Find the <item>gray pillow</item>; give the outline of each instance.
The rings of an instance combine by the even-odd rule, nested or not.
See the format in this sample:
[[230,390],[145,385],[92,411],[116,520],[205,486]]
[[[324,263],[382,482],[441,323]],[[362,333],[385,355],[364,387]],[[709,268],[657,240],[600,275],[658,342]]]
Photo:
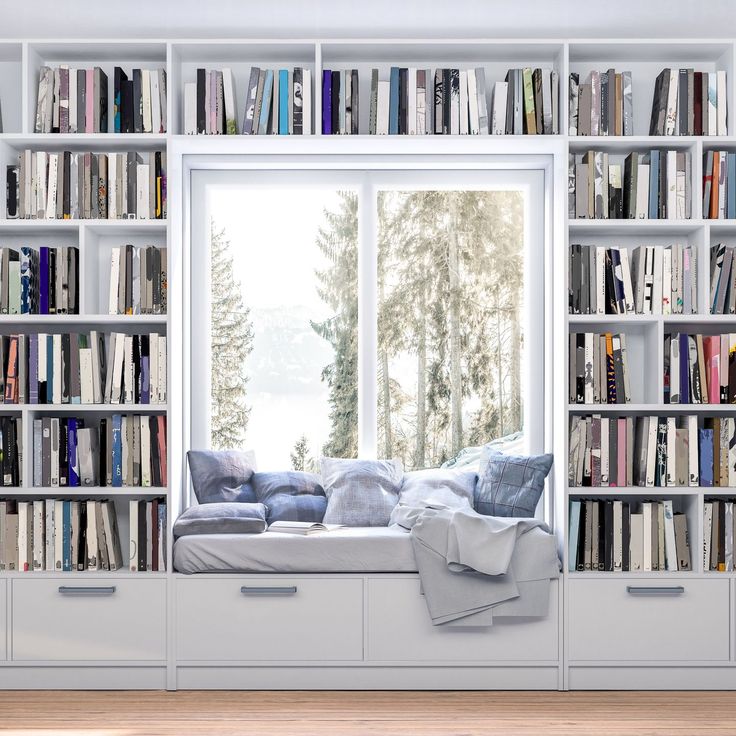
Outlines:
[[439,468],[406,472],[404,476],[399,495],[398,505],[392,512],[390,524],[396,523],[396,518],[397,511],[400,506],[415,508],[422,508],[429,504],[443,505],[449,508],[472,508],[477,476],[476,472]]
[[534,517],[536,508],[544,488],[544,481],[550,470],[553,462],[553,454],[535,456],[507,455],[491,450],[488,462],[477,483],[475,497],[475,508],[477,512],[484,515],[506,517]]
[[195,496],[200,504],[219,502],[237,502],[254,503],[258,500],[248,483],[253,475],[254,459],[253,453],[233,450],[221,451],[199,450],[190,450],[187,454]]
[[245,534],[262,533],[266,528],[266,510],[262,503],[219,503],[215,502],[193,506],[184,511],[174,523],[173,530],[175,537],[200,534]]
[[291,521],[322,522],[327,504],[327,500],[318,475],[296,471],[254,473],[249,483],[254,490],[257,500],[267,506],[267,520],[269,524],[281,520]]
[[334,523],[349,526],[387,526],[390,520],[391,513],[397,502],[403,474],[401,460],[378,460],[380,461],[321,458],[322,481],[328,501],[324,519],[324,523]]

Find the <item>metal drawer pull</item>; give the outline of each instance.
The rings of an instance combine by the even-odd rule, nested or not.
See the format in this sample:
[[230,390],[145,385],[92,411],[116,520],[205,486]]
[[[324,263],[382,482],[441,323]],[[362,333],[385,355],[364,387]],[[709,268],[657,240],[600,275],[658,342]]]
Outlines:
[[297,586],[284,586],[264,587],[242,586],[241,589],[241,594],[249,596],[267,596],[271,595],[276,596],[285,596],[297,594]]
[[59,586],[58,591],[60,594],[70,596],[78,596],[91,595],[102,596],[113,595],[116,591],[116,586]]
[[667,587],[649,586],[627,586],[627,592],[632,595],[637,596],[675,596],[684,594],[685,591],[684,586],[671,586]]

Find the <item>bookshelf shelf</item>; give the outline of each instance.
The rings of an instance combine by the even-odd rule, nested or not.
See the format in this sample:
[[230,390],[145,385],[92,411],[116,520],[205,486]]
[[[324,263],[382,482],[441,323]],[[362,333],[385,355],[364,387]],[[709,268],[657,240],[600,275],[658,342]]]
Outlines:
[[635,404],[569,404],[568,409],[571,413],[583,413],[587,414],[604,413],[624,414],[631,413],[665,414],[669,413],[688,414],[736,414],[736,405],[730,404],[675,404],[653,403],[639,403]]

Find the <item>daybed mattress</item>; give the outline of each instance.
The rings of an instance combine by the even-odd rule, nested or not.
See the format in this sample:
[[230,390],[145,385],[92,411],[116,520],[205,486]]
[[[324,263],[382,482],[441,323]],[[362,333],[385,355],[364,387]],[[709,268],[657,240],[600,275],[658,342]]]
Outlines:
[[[173,552],[175,570],[182,573],[268,572],[272,573],[417,572],[410,533],[397,526],[387,527],[352,527],[306,536],[269,532],[258,534],[220,534],[183,536],[175,541]],[[517,580],[536,580],[534,570],[550,568],[545,563],[559,567],[555,537],[538,528],[522,535],[514,565]]]

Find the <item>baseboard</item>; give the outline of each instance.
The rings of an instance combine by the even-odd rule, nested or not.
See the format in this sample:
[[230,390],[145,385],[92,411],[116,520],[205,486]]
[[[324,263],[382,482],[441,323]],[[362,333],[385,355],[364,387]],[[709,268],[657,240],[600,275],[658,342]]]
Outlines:
[[166,667],[120,667],[66,666],[40,667],[34,666],[0,667],[0,689],[11,690],[51,689],[58,690],[106,690],[110,689],[143,690],[153,689],[158,690],[166,689]]
[[681,667],[653,666],[633,667],[629,666],[613,667],[580,667],[576,666],[569,669],[568,690],[736,690],[736,668],[727,666],[719,667]]
[[324,689],[353,690],[557,690],[559,669],[555,666],[542,667],[305,667],[178,667],[176,674],[177,689],[238,689],[320,690]]

